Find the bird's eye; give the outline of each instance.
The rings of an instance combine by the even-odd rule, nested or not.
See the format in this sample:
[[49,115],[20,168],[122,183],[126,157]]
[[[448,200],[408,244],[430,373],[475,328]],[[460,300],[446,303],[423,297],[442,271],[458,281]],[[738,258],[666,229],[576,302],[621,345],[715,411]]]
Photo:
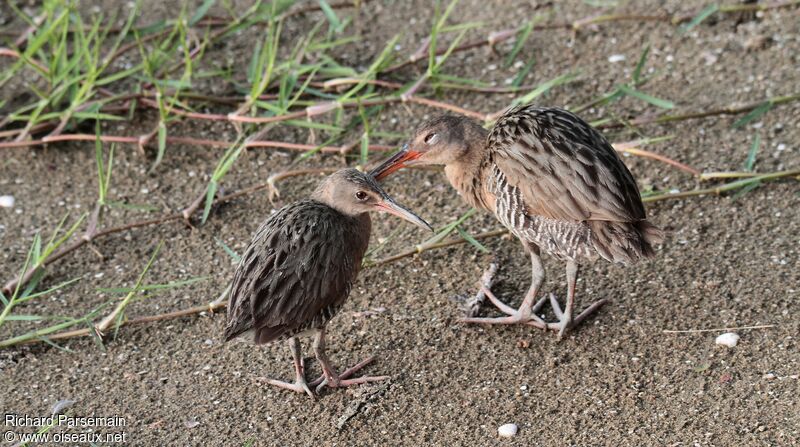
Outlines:
[[363,191],[357,191],[355,195],[356,198],[360,201],[364,201],[367,197],[367,193]]
[[437,141],[438,137],[439,136],[435,133],[430,133],[424,138],[424,142],[427,144],[433,144]]

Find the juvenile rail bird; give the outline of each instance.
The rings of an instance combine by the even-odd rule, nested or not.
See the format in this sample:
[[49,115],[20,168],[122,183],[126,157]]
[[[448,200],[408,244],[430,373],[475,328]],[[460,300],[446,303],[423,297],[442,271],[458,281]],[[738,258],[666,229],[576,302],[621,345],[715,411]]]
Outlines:
[[[532,268],[532,283],[519,308],[514,310],[484,288],[484,293],[507,316],[496,318],[463,318],[468,323],[526,324],[545,329],[557,330],[559,338],[606,302],[603,298],[573,318],[574,299],[579,261],[601,259],[627,265],[654,255],[653,245],[662,241],[662,231],[648,222],[635,180],[610,144],[599,132],[573,113],[560,109],[529,106],[515,107],[504,113],[489,131],[463,116],[443,115],[421,124],[405,147],[371,172],[378,181],[404,166],[430,164],[444,165],[446,177],[470,206],[492,212],[503,225],[520,240],[530,256]],[[559,322],[544,322],[537,314],[547,298],[535,301],[545,276],[540,249],[566,262],[568,290],[564,311],[552,294],[548,297]]]
[[305,377],[300,344],[296,336],[311,333],[315,335],[313,348],[324,374],[310,386],[342,387],[388,378],[384,376],[346,378],[371,361],[371,357],[339,375],[332,366],[325,352],[325,327],[344,303],[358,274],[369,242],[371,227],[369,212],[378,211],[391,213],[423,228],[433,231],[426,222],[388,196],[373,178],[354,169],[344,169],[333,174],[323,181],[308,199],[298,201],[283,207],[267,219],[256,232],[241,258],[232,281],[228,307],[228,319],[224,334],[226,342],[238,336],[252,337],[256,345],[287,339],[293,356],[296,378],[294,384],[270,379],[269,384],[313,396]]

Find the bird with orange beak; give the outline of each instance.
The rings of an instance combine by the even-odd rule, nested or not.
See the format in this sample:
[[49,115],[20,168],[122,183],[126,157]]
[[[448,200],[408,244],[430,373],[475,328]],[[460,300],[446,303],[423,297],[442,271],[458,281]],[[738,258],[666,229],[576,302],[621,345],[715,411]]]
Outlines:
[[[528,105],[511,108],[488,130],[464,116],[443,115],[422,123],[401,150],[371,172],[378,181],[404,167],[419,165],[443,165],[447,179],[469,205],[490,212],[521,241],[531,260],[532,282],[519,308],[515,309],[495,297],[490,290],[484,288],[484,293],[506,316],[496,318],[462,318],[467,323],[524,324],[557,331],[559,338],[606,302],[605,298],[598,300],[575,317],[573,312],[579,262],[592,261],[600,258],[626,266],[654,255],[654,245],[662,241],[663,232],[648,221],[635,180],[618,155],[602,134],[573,113],[558,108],[543,108]],[[565,262],[568,290],[563,310],[553,294],[536,300],[546,274],[540,256],[542,250]],[[548,322],[536,314],[548,300],[558,321]]]
[[[258,345],[287,339],[295,366],[295,381],[291,383],[270,379],[269,384],[313,396],[310,386],[336,388],[386,379],[387,376],[348,378],[371,361],[371,357],[341,373],[333,367],[326,354],[326,326],[345,302],[360,270],[369,242],[371,230],[370,212],[383,212],[392,214],[425,229],[432,230],[426,222],[386,194],[371,176],[353,169],[342,169],[324,180],[309,198],[286,205],[266,219],[256,232],[241,258],[233,278],[229,297],[227,325],[224,332],[225,341],[244,336]],[[310,384],[306,382],[301,347],[297,337],[306,334],[314,334],[313,348],[322,370],[322,376]]]

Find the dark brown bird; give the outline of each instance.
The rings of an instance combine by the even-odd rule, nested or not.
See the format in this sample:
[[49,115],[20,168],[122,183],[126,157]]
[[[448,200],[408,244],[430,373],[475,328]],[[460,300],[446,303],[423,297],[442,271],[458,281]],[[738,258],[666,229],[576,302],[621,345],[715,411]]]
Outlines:
[[[464,318],[465,322],[511,324],[520,323],[558,331],[559,338],[606,301],[599,300],[573,319],[574,296],[579,261],[602,258],[612,262],[628,265],[654,254],[653,245],[662,240],[662,232],[647,220],[636,182],[613,148],[600,133],[579,117],[565,110],[530,106],[520,106],[507,111],[489,131],[465,117],[446,115],[435,118],[421,125],[403,149],[371,172],[378,180],[405,166],[416,164],[442,164],[448,179],[470,206],[493,212],[499,221],[519,238],[532,260],[532,283],[520,307],[516,310],[501,302],[488,290],[483,291],[506,316],[499,318]],[[559,323],[548,323],[535,315],[547,299],[535,300],[545,276],[539,250],[547,252],[566,262],[568,293],[563,313],[554,296],[550,294],[550,301]]]
[[431,229],[426,222],[388,196],[373,178],[354,169],[345,169],[335,173],[322,182],[309,199],[286,205],[268,218],[259,228],[242,256],[233,278],[228,305],[228,321],[224,335],[226,341],[242,335],[252,337],[256,345],[288,339],[294,360],[296,379],[294,384],[270,379],[271,384],[313,396],[304,376],[304,365],[296,335],[315,333],[314,350],[324,374],[310,385],[339,387],[386,379],[382,377],[345,378],[370,362],[370,358],[339,375],[331,365],[325,352],[325,326],[343,305],[359,272],[369,241],[371,229],[370,211],[381,211],[391,213],[423,228]]

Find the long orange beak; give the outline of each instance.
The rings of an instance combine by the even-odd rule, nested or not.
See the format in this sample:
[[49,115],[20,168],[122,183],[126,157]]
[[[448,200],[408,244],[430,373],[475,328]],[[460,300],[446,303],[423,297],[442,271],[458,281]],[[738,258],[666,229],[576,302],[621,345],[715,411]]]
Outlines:
[[389,158],[379,166],[373,169],[369,174],[378,181],[380,181],[394,172],[407,166],[405,162],[413,161],[420,157],[422,153],[415,151],[409,149],[408,144],[405,144],[402,149]]

